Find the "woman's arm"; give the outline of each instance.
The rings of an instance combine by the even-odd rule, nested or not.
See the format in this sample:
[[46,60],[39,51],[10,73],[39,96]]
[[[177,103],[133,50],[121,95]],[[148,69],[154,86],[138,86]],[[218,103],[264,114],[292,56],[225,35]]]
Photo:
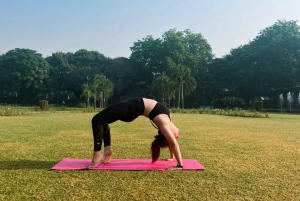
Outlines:
[[153,121],[158,127],[160,131],[164,136],[168,142],[172,152],[174,155],[177,161],[177,166],[171,167],[168,169],[177,169],[181,167],[182,169],[183,164],[180,149],[178,143],[171,129],[171,125],[172,127],[170,120],[168,116],[164,114],[160,114],[153,119]]
[[173,161],[175,159],[174,154],[172,151],[172,148],[169,146],[168,146],[170,154],[170,157],[165,159],[161,159],[164,160],[169,161]]
[[181,166],[183,166],[181,154],[179,146],[176,139],[171,130],[169,125],[167,124],[159,126],[159,128],[161,132],[165,137],[169,143],[170,144],[169,146],[177,161],[177,164]]
[[171,147],[169,145],[168,149],[169,147],[170,156],[170,160],[172,160],[173,162],[174,158],[174,154]]

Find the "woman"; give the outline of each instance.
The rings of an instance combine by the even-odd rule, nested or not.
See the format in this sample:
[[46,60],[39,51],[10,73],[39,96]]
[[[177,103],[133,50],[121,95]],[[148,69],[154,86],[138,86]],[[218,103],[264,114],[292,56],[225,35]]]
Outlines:
[[156,125],[159,130],[155,140],[152,143],[151,149],[152,151],[152,162],[154,162],[158,159],[160,152],[160,147],[169,147],[170,151],[171,157],[175,156],[178,165],[170,168],[171,169],[182,168],[183,166],[181,154],[179,146],[176,139],[178,138],[178,131],[179,131],[171,121],[170,117],[170,113],[168,109],[163,105],[154,100],[143,98],[134,98],[125,100],[114,105],[109,106],[102,111],[95,115],[92,119],[92,124],[94,143],[94,150],[92,162],[89,168],[97,167],[103,157],[100,151],[101,150],[102,138],[104,142],[104,156],[103,163],[108,163],[111,159],[113,152],[110,142],[111,141],[109,124],[119,120],[126,122],[130,122],[137,118],[138,116],[142,115],[149,118]]

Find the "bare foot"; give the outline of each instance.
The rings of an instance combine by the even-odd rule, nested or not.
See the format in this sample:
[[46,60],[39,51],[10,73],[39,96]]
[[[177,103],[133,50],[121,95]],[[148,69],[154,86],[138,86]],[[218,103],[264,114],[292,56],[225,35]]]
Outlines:
[[88,168],[90,169],[93,168],[97,167],[103,157],[103,156],[100,151],[94,151],[93,156],[92,162]]
[[104,158],[103,163],[109,163],[111,159],[113,154],[113,149],[112,151],[111,146],[108,146],[104,147]]

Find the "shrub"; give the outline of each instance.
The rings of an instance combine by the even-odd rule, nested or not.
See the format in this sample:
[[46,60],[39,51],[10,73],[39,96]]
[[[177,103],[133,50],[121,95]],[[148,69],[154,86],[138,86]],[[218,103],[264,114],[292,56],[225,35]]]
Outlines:
[[39,106],[42,111],[46,110],[47,108],[48,110],[48,101],[46,100],[39,100]]
[[253,108],[257,111],[261,111],[263,107],[263,101],[254,101],[253,106]]
[[86,107],[86,103],[82,102],[80,103],[78,103],[77,107],[80,108],[85,108]]
[[94,112],[94,108],[93,107],[89,107],[87,108],[83,108],[83,112]]
[[60,109],[58,110],[62,111],[66,111],[67,106],[64,105],[58,108]]
[[269,113],[268,115],[268,112],[265,112],[265,117],[268,117]]
[[175,108],[173,108],[169,110],[171,111],[169,112],[174,113],[181,113],[181,109]]
[[[195,113],[203,114],[222,115],[228,116],[245,117],[262,117],[262,113],[255,110],[253,111],[247,111],[237,107],[233,109],[212,109],[207,107],[205,108],[200,107],[202,108],[196,109],[185,109],[183,110],[174,108],[169,110],[172,113],[184,113],[197,114]],[[266,111],[264,117],[268,117],[269,115]],[[88,112],[88,110],[85,111]]]
[[259,111],[254,111],[252,115],[252,117],[261,117],[261,113],[257,112]]
[[21,112],[18,111],[18,110],[10,108],[0,108],[0,116],[18,116]]
[[196,109],[192,109],[191,108],[190,113],[195,114],[199,113],[198,112],[198,110]]
[[56,110],[54,109],[50,109],[48,110],[52,113],[56,113]]

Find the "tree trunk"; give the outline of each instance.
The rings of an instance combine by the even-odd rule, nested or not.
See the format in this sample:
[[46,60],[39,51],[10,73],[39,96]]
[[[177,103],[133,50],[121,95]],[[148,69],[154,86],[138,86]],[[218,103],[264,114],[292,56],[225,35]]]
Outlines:
[[99,103],[100,108],[103,108],[103,94],[104,93],[100,92]]
[[180,90],[178,90],[178,100],[177,107],[179,110],[180,106]]
[[181,87],[181,97],[182,107],[182,111],[184,108],[184,103],[183,90],[183,82],[182,80]]
[[106,102],[106,98],[104,92],[103,95],[103,105],[105,109],[107,107]]
[[101,108],[101,104],[100,101],[101,103],[101,98],[100,93],[98,98],[99,102],[99,108]]
[[176,100],[175,102],[176,98],[177,97],[174,97],[174,101],[173,102],[174,108],[176,108],[176,102],[175,104]]

